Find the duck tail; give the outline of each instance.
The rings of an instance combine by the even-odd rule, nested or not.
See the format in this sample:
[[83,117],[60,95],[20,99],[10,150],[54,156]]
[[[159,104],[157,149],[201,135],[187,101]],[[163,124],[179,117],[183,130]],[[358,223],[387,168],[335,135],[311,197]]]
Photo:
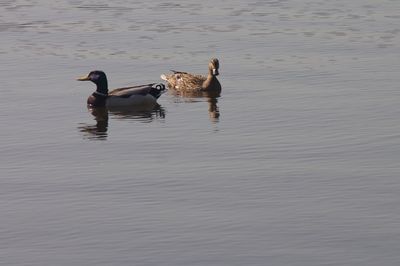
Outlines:
[[161,92],[164,92],[166,89],[165,85],[162,83],[157,83],[152,86],[154,87]]
[[168,81],[167,76],[164,74],[163,73],[160,77],[162,80],[167,81]]
[[155,83],[151,85],[153,86],[152,87],[150,93],[151,94],[156,98],[158,99],[161,95],[162,94],[166,91],[166,88],[164,84],[160,83]]

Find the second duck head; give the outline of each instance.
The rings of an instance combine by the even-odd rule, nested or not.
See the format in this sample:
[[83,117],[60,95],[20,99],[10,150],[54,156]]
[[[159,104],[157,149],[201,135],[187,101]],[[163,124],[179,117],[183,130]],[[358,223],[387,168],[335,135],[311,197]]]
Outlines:
[[214,76],[218,76],[219,74],[219,60],[216,58],[212,58],[209,63],[209,68],[210,74],[212,74]]

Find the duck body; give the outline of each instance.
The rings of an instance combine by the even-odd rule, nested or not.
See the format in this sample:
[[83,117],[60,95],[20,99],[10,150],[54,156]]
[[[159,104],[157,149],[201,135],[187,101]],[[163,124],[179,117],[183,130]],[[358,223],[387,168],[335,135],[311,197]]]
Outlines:
[[169,88],[185,92],[199,92],[203,91],[208,92],[221,92],[221,85],[217,78],[219,74],[219,63],[218,59],[214,58],[210,60],[208,68],[208,75],[206,76],[192,74],[185,72],[170,70],[174,73],[170,75],[161,74],[161,78],[167,82]]
[[115,89],[109,92],[108,91],[108,84],[106,74],[102,71],[97,70],[91,72],[86,76],[77,79],[80,81],[91,81],[96,84],[97,88],[87,99],[87,103],[89,107],[142,107],[153,106],[157,104],[157,100],[165,90],[165,85],[154,83],[150,84],[127,87]]

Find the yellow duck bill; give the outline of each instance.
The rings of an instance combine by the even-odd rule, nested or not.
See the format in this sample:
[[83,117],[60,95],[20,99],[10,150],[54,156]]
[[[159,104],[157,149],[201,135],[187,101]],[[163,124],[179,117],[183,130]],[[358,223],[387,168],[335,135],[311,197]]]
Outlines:
[[89,75],[85,75],[87,76],[83,76],[76,79],[79,81],[86,81],[90,80],[90,79]]

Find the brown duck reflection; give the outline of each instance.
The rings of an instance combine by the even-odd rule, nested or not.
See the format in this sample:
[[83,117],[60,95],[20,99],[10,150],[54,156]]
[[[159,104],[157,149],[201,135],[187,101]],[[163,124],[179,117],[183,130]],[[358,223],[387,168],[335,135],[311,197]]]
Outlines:
[[220,96],[220,91],[213,92],[201,91],[196,91],[190,92],[186,91],[169,90],[169,94],[170,93],[176,97],[181,97],[190,99],[190,98],[194,99],[195,98],[203,98],[207,99],[208,107],[208,112],[211,122],[219,122],[220,114],[220,112],[217,103],[218,103],[218,99]]
[[83,133],[83,137],[87,139],[98,140],[106,140],[108,136],[109,117],[117,119],[128,119],[137,120],[143,123],[149,123],[157,119],[165,119],[165,111],[163,107],[159,105],[157,105],[152,108],[147,110],[140,110],[129,108],[116,108],[98,107],[96,108],[88,107],[88,111],[92,114],[96,123],[94,124],[89,124],[83,123],[78,126],[78,130]]

